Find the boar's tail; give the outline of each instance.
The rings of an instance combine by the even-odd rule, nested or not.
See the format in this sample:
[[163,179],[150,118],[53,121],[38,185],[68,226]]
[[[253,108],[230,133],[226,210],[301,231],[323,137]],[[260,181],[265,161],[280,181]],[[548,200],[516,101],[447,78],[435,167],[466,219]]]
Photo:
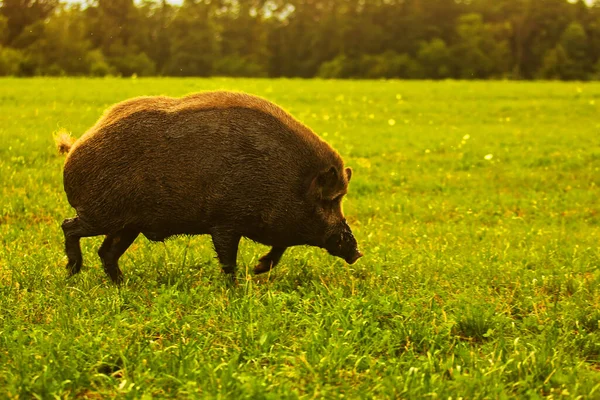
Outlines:
[[60,154],[67,154],[70,150],[75,140],[70,134],[70,133],[63,129],[61,129],[54,134],[54,140],[58,150]]

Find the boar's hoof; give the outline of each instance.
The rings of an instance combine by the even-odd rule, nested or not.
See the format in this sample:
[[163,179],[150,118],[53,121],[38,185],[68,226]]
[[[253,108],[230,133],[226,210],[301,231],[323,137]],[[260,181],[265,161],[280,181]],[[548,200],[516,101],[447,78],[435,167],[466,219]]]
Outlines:
[[69,278],[70,277],[75,275],[81,271],[81,263],[76,261],[69,261],[67,264],[66,268],[68,273]]
[[235,276],[236,267],[234,266],[222,266],[222,272],[229,278],[228,280],[233,283],[237,282],[236,281],[236,274]]
[[114,284],[122,284],[124,279],[123,280],[123,275],[120,269],[114,270],[109,270],[105,268],[105,271],[111,280]]
[[269,258],[264,258],[264,257],[259,260],[259,263],[255,266],[254,270],[254,274],[257,275],[268,272],[272,269],[274,265],[273,261]]
[[254,274],[258,275],[269,271],[273,269],[279,262],[283,254],[287,249],[284,247],[273,247],[268,253],[259,259],[259,263],[255,266],[254,270]]
[[222,266],[222,269],[223,273],[230,275],[234,275],[235,271],[235,267],[231,266]]

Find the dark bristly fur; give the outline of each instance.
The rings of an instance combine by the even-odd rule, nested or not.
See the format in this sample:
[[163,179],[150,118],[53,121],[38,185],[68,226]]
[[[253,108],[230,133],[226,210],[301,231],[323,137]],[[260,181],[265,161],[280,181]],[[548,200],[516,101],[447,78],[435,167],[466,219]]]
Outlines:
[[112,107],[74,144],[63,133],[56,138],[59,150],[68,152],[64,168],[64,186],[69,202],[78,215],[63,222],[69,272],[78,273],[83,263],[78,240],[83,237],[107,235],[98,252],[106,272],[115,283],[123,279],[117,261],[140,233],[154,241],[162,241],[177,234],[211,234],[223,271],[234,274],[239,240],[242,236],[273,247],[255,268],[255,273],[267,272],[277,264],[287,247],[306,244],[326,248],[330,253],[353,263],[362,255],[343,216],[340,203],[347,190],[352,171],[344,167],[341,157],[312,131],[271,102],[248,94],[220,91],[195,94],[183,98],[143,97],[127,100]]

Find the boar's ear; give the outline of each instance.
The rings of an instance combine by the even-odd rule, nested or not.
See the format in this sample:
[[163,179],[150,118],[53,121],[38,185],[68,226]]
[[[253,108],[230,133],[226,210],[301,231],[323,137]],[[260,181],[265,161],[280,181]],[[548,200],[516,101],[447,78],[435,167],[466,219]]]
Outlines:
[[337,171],[334,166],[326,170],[319,173],[313,180],[311,184],[311,192],[315,194],[317,198],[322,199],[330,197],[334,191],[338,180]]
[[351,179],[352,175],[352,171],[353,172],[351,168],[349,167],[345,169],[346,176],[347,178],[347,182],[349,183]]

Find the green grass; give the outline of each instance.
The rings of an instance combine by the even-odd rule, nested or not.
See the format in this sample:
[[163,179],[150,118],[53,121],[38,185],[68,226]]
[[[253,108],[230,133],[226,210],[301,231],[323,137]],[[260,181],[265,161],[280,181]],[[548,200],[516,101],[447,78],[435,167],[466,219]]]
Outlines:
[[[1,79],[0,90],[0,398],[196,397],[201,398],[469,398],[600,398],[600,84],[580,83],[337,81],[198,79]],[[177,95],[217,88],[242,90],[267,97],[292,112],[335,147],[355,173],[343,208],[366,256],[352,267],[316,248],[294,247],[270,276],[255,277],[247,273],[267,248],[244,240],[239,253],[239,284],[231,289],[222,277],[208,237],[179,238],[162,245],[140,237],[120,261],[127,282],[120,288],[108,283],[96,254],[101,238],[83,239],[85,267],[80,275],[67,280],[60,222],[75,214],[66,201],[61,182],[63,158],[53,148],[52,132],[63,127],[79,137],[109,105],[132,96],[159,94]]]

